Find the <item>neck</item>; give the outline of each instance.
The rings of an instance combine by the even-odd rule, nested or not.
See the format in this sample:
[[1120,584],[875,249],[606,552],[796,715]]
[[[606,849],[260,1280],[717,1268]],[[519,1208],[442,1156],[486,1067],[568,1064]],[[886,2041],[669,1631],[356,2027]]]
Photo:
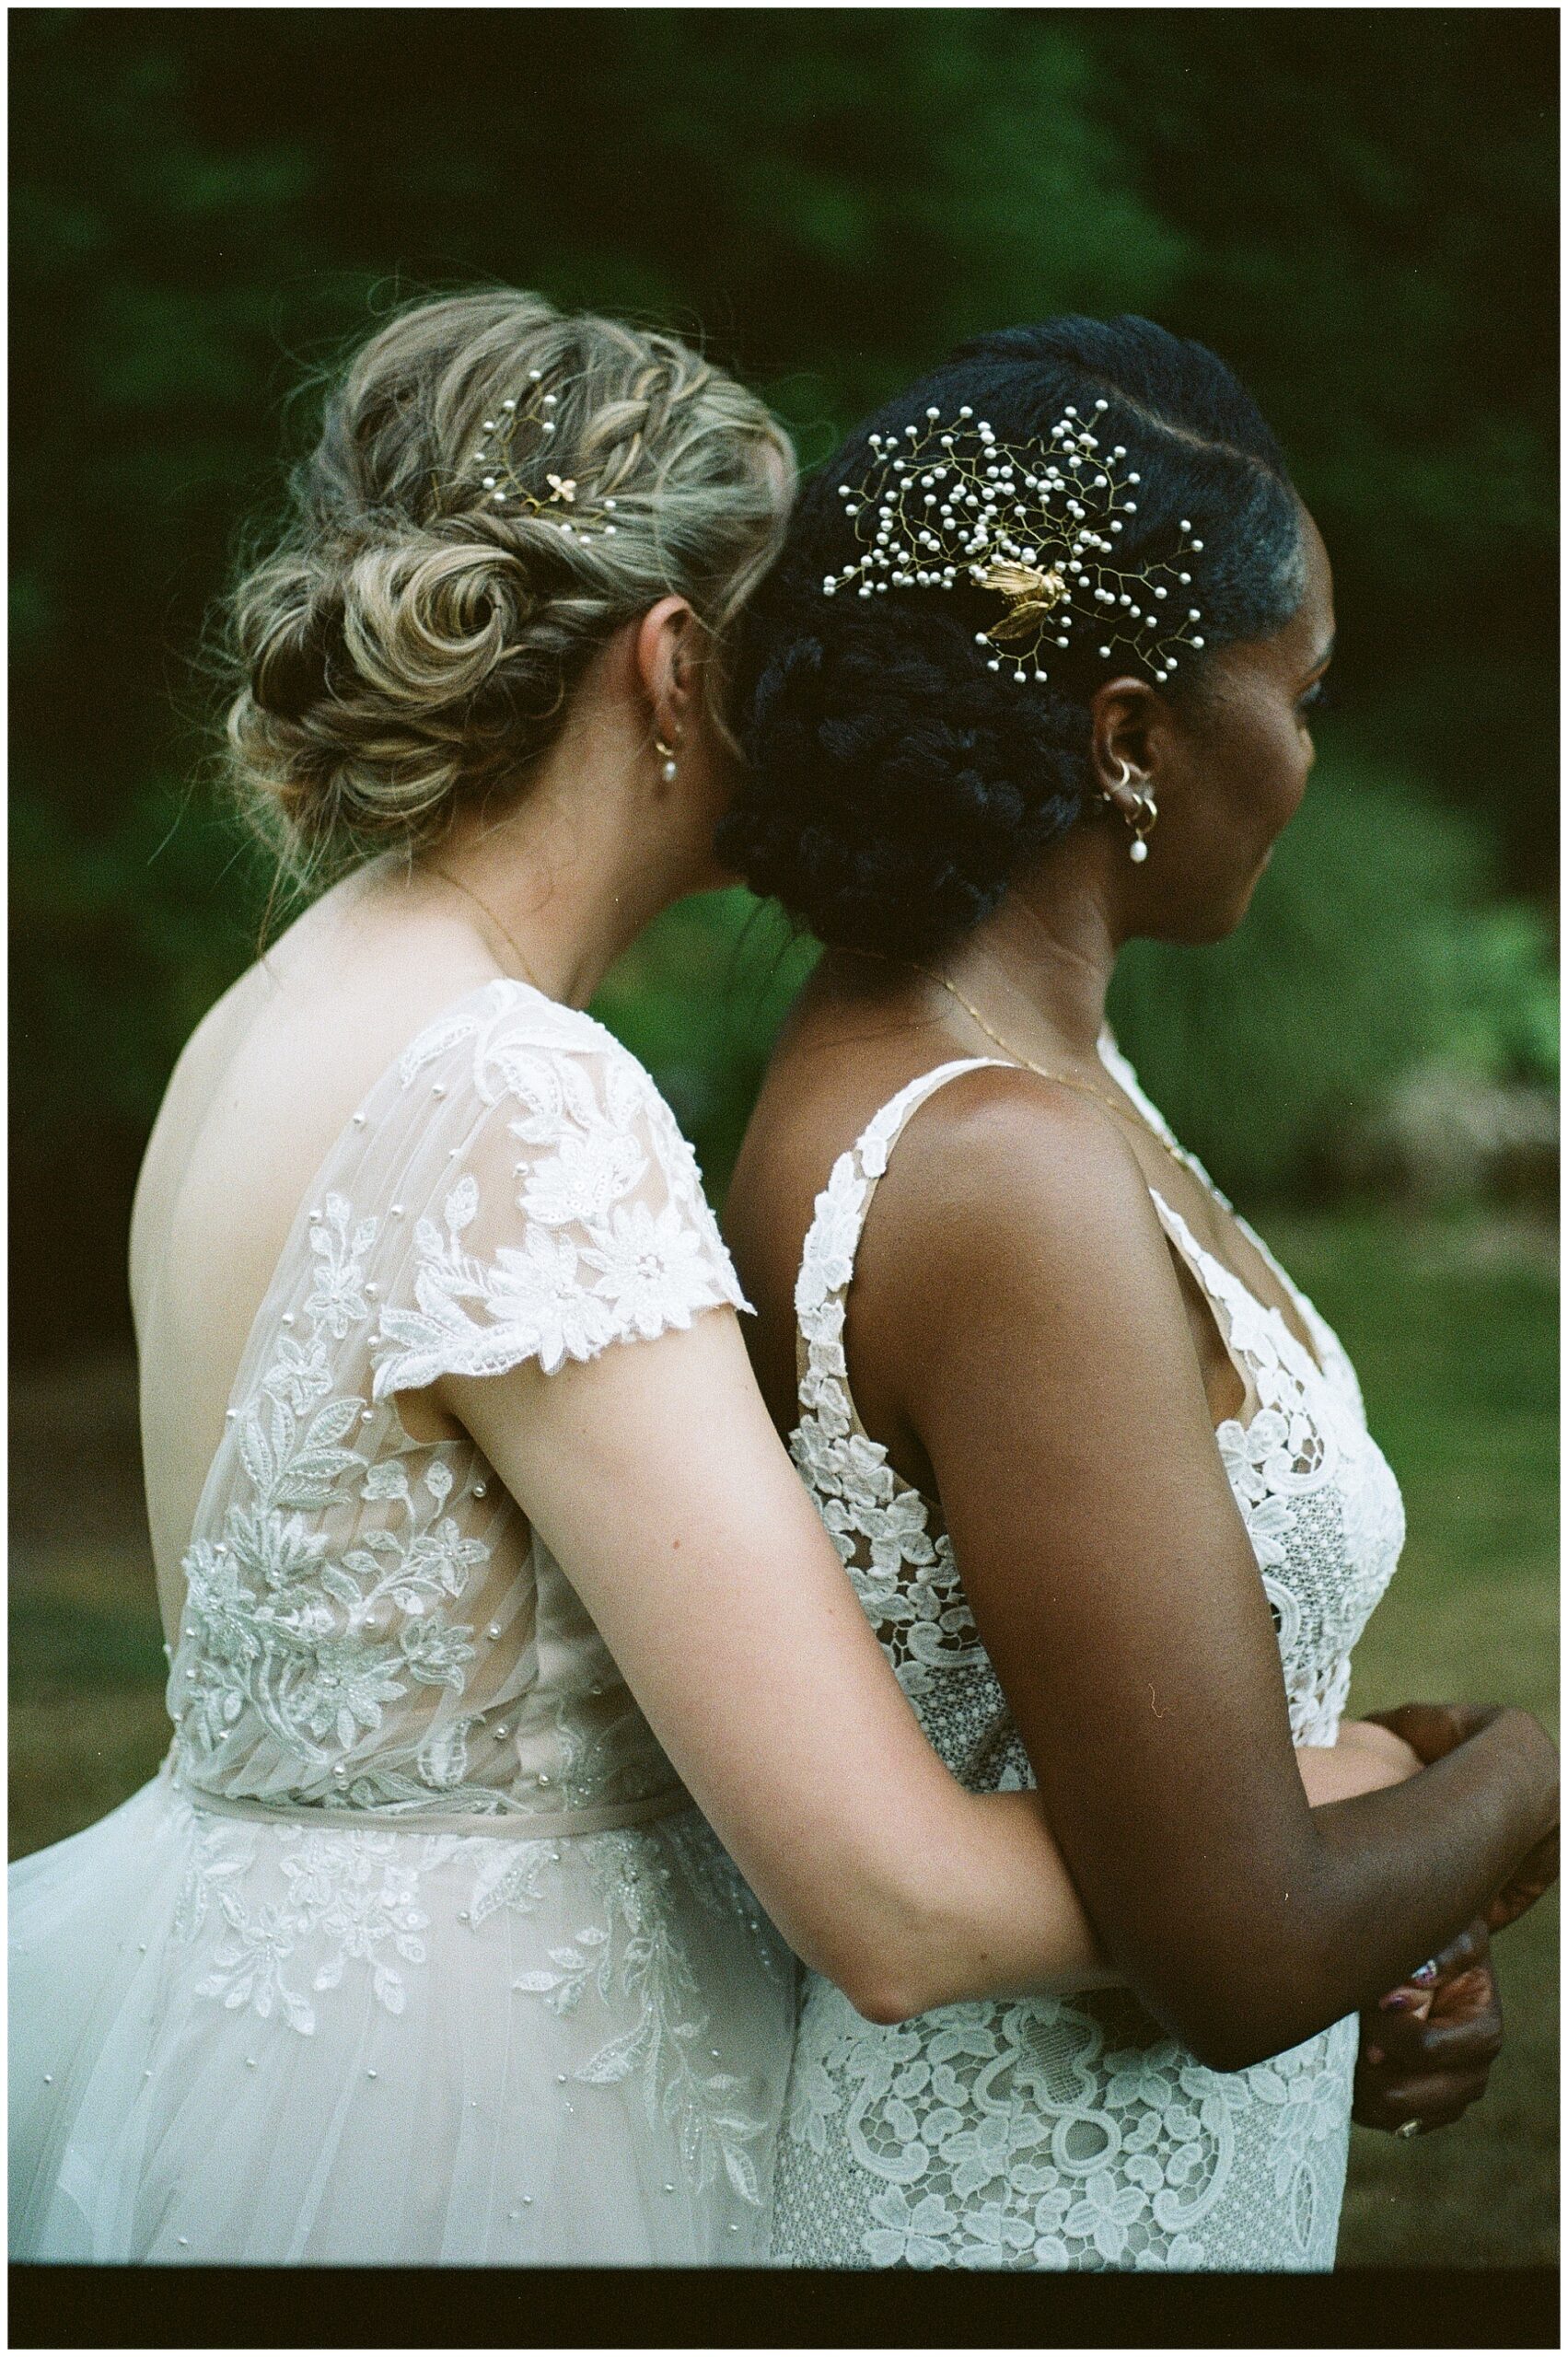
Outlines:
[[675,849],[648,842],[646,801],[636,807],[636,756],[588,727],[563,739],[519,795],[498,815],[464,814],[430,854],[415,861],[410,885],[462,915],[499,964],[561,1003],[585,1007],[615,961],[656,914],[693,887]]
[[1016,1046],[1028,1051],[1040,1047],[1092,1063],[1105,1019],[1106,996],[1121,942],[1107,853],[1115,847],[1101,829],[1077,830],[1010,891],[996,911],[943,962],[942,971],[1004,1030],[1011,1020],[1017,1031]]

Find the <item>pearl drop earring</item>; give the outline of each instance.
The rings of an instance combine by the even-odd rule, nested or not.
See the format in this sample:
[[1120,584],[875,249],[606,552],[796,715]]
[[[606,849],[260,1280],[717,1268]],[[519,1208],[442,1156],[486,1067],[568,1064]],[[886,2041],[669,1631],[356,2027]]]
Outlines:
[[[1152,793],[1146,790],[1137,797],[1137,817],[1124,813],[1134,830],[1134,839],[1129,846],[1129,855],[1133,864],[1141,864],[1148,858],[1147,835],[1151,832],[1157,817],[1157,808]],[[1119,759],[1120,774],[1115,783],[1117,791],[1124,790],[1131,783],[1132,773],[1131,766],[1124,759]],[[1111,789],[1098,788],[1096,798],[1109,806],[1115,807],[1115,794]]]
[[656,750],[662,758],[661,776],[667,784],[674,784],[678,774],[678,765],[674,746],[666,744],[663,740],[656,736],[654,742]]

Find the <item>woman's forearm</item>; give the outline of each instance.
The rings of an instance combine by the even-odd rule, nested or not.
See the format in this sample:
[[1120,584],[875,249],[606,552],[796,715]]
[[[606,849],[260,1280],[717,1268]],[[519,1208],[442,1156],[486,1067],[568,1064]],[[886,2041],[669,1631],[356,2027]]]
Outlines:
[[1558,1819],[1557,1760],[1551,1742],[1529,1714],[1510,1710],[1413,1778],[1314,1809],[1304,1839],[1265,1873],[1260,1861],[1227,1925],[1226,1969],[1219,1975],[1195,1948],[1182,1973],[1162,1955],[1128,1977],[1157,1992],[1158,2014],[1214,2068],[1236,2069],[1290,2047],[1374,2001],[1472,1921]]
[[[1555,1830],[1561,1809],[1557,1749],[1538,1721],[1526,1711],[1509,1710],[1497,1716],[1403,1788],[1377,1790],[1315,1812],[1312,1819],[1332,1887],[1337,1881],[1346,1928],[1363,1942],[1352,2002],[1366,2003],[1385,1986],[1388,1963],[1402,1974],[1417,1957],[1401,1964],[1393,1945],[1376,1945],[1367,1936],[1371,1924],[1388,1919],[1388,1938],[1426,1956],[1446,1944],[1486,1907],[1527,1852]],[[1375,1845],[1379,1856],[1370,1870],[1367,1853]],[[1421,1936],[1411,1944],[1410,1925],[1419,1925]]]
[[1027,1790],[966,1796],[968,1817],[955,1869],[923,1880],[909,1954],[910,1971],[902,2010],[911,2014],[967,1999],[1039,1996],[1113,1985],[1122,1977],[1108,1962],[1050,1829],[1040,1793]]
[[1296,1746],[1297,1764],[1309,1804],[1315,1808],[1403,1782],[1420,1771],[1423,1761],[1409,1742],[1375,1722],[1349,1720],[1342,1723],[1334,1747]]
[[[972,1998],[1009,1998],[1060,1994],[1118,1984],[1122,1976],[1109,1963],[1050,1830],[1038,1793],[1029,1790],[968,1796],[970,1823],[941,1878],[941,1892],[929,1892],[910,1946],[911,1974],[900,2008],[911,2014]],[[1307,1799],[1316,1808],[1388,1786],[1418,1772],[1422,1762],[1410,1746],[1386,1729],[1348,1721],[1337,1747],[1300,1747],[1296,1754]]]

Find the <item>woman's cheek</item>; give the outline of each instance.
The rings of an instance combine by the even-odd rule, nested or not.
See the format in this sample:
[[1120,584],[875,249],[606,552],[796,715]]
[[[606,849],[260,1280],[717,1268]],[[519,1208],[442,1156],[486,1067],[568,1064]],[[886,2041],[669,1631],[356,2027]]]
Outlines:
[[1277,763],[1275,774],[1280,784],[1277,808],[1276,836],[1295,814],[1304,796],[1315,754],[1310,734],[1292,712],[1287,731],[1277,745]]

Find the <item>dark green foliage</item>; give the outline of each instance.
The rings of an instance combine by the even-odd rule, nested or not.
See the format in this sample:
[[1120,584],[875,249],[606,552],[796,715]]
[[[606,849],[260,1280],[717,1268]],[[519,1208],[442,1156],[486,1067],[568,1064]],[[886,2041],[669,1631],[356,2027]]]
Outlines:
[[[244,524],[264,534],[286,456],[309,441],[314,403],[290,392],[403,295],[495,277],[687,329],[760,384],[818,459],[850,421],[967,333],[1061,309],[1141,309],[1211,343],[1248,377],[1286,444],[1335,553],[1360,801],[1380,807],[1384,767],[1417,783],[1411,844],[1427,802],[1473,814],[1479,874],[1463,888],[1545,892],[1551,821],[1554,28],[1549,11],[160,10],[20,12],[12,18],[14,358],[15,1203],[29,1233],[66,1219],[96,1238],[72,1264],[73,1302],[20,1266],[14,1295],[23,1333],[87,1331],[119,1317],[122,1214],[147,1119],[189,1022],[249,957],[265,887],[211,817],[212,702],[194,657]],[[768,997],[717,1015],[736,917],[719,905],[676,919],[609,989],[604,1004],[669,1081],[720,1178],[766,1041]],[[1489,1004],[1525,1063],[1550,1051],[1555,1011],[1528,917],[1485,920]],[[1196,1119],[1216,1164],[1283,1182],[1305,1124],[1225,1084]],[[1373,953],[1427,923],[1415,902],[1431,861],[1418,846],[1402,867],[1385,828],[1390,908],[1364,963],[1373,998],[1404,986]],[[1307,917],[1266,936],[1265,900],[1216,969],[1238,1004],[1249,957],[1288,998],[1281,958],[1312,946]],[[1317,1075],[1319,1024],[1286,1078],[1317,1116],[1346,1074]],[[1161,1062],[1148,984],[1129,976],[1128,1044]]]
[[1110,998],[1110,1016],[1144,1084],[1185,1143],[1206,1161],[1222,1185],[1246,1202],[1282,1194],[1311,1171],[1340,1124],[1372,1107],[1399,1074],[1432,1056],[1466,1062],[1489,1078],[1556,1079],[1555,980],[1545,918],[1529,903],[1489,903],[1484,837],[1471,820],[1421,795],[1407,780],[1388,777],[1342,740],[1331,738],[1299,812],[1280,841],[1242,926],[1225,942],[1197,949],[1135,941],[1120,959]]

